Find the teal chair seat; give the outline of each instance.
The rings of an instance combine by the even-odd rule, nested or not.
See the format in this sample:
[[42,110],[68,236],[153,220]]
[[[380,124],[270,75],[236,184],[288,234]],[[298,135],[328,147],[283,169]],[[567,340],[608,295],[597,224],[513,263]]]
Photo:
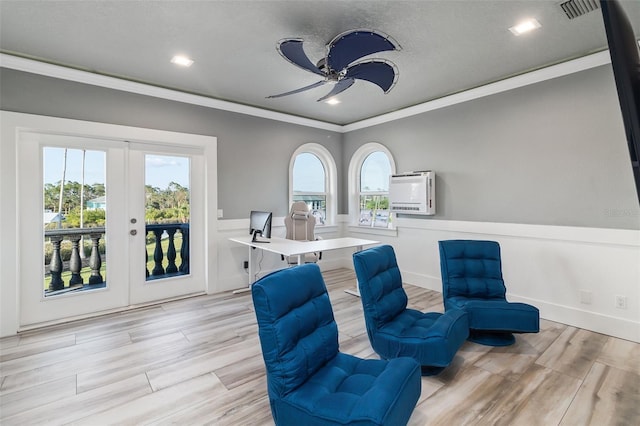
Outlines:
[[365,250],[354,254],[353,259],[359,287],[367,332],[371,345],[378,355],[385,359],[390,359],[401,356],[410,356],[422,365],[422,375],[432,375],[440,372],[451,363],[457,351],[467,338],[469,333],[467,314],[462,310],[453,310],[446,313],[424,312],[407,308],[408,298],[402,286],[402,280],[393,248],[389,244]]

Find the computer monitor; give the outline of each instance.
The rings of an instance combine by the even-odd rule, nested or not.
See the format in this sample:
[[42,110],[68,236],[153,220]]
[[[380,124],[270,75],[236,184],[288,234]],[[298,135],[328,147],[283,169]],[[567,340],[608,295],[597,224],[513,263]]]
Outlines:
[[269,242],[267,241],[259,240],[256,238],[258,234],[259,235],[264,238],[269,239],[271,236],[272,216],[272,212],[258,211],[251,211],[250,216],[250,227],[249,232],[253,237],[251,242]]

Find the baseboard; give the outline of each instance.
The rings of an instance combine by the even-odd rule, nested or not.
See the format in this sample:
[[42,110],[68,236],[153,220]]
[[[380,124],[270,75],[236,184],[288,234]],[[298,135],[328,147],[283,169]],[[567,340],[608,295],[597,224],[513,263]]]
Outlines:
[[[550,303],[545,301],[507,294],[508,301],[526,303],[535,306],[539,309],[541,318],[575,327],[581,328],[634,342],[640,343],[640,322],[630,320],[623,318],[611,316],[563,305]],[[441,278],[407,271],[400,271],[405,283],[442,293],[442,285]]]
[[442,285],[441,278],[413,272],[401,270],[401,274],[404,282],[410,284],[423,288],[439,292],[442,292]]
[[617,317],[610,316],[599,313],[587,311],[572,307],[560,305],[542,301],[508,295],[509,301],[527,303],[537,307],[540,311],[541,318],[575,327],[581,328],[630,341],[640,343],[640,322]]

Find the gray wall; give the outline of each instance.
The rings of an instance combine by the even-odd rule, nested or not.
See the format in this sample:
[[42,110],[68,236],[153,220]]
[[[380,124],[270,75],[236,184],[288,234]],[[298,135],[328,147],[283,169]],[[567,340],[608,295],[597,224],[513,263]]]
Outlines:
[[335,158],[338,170],[342,169],[341,156],[341,134],[333,132],[155,98],[56,79],[0,68],[0,108],[9,111],[165,130],[214,136],[218,137],[218,208],[223,209],[225,219],[246,218],[251,209],[273,211],[276,216],[285,216],[288,210],[288,168],[292,153],[303,143],[315,142],[325,146]]
[[[396,121],[348,133],[343,138],[344,174],[355,150],[365,142],[380,142],[393,153],[398,172],[430,169],[437,172],[437,214],[434,219],[635,229],[640,229],[640,213],[611,66],[603,66],[574,74]],[[346,206],[346,187],[342,186],[342,205]]]
[[49,78],[1,68],[0,107],[4,110],[216,136],[218,140],[218,204],[227,219],[247,217],[250,209],[269,210],[282,217],[287,211],[288,165],[292,152],[303,143],[319,142],[333,154],[340,175],[338,213],[348,214],[347,168],[353,152],[365,142],[379,142],[388,147],[395,157],[398,171],[433,169],[438,173],[438,215],[427,220],[441,219],[631,229],[640,229],[640,215],[611,68],[605,66],[342,135],[337,133]]

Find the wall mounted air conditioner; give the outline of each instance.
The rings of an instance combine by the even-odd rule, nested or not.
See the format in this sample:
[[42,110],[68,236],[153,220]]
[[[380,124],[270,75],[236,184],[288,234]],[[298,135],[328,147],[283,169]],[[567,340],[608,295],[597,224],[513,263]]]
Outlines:
[[390,176],[389,199],[391,212],[402,214],[425,215],[435,215],[436,211],[435,198],[435,172],[431,171],[422,171],[409,173],[393,175]]

